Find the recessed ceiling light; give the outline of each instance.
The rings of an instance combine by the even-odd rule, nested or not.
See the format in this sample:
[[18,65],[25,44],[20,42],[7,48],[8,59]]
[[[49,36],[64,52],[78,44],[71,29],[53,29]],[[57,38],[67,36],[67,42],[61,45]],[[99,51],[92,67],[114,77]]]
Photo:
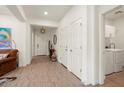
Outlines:
[[48,15],[48,12],[46,11],[45,10],[44,15]]

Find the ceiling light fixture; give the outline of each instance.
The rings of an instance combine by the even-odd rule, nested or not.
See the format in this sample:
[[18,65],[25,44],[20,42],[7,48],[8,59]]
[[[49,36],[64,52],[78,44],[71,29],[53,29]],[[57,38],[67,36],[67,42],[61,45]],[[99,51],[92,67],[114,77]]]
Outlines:
[[42,28],[40,30],[41,33],[45,33],[46,31],[46,30],[42,25]]
[[45,10],[44,15],[48,15],[48,12],[46,11]]

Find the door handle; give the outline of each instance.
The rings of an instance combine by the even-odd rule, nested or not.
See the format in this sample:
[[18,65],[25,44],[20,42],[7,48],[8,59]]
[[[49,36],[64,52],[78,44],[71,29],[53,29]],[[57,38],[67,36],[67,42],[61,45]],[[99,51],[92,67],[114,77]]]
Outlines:
[[37,44],[37,48],[39,48],[39,44]]
[[64,50],[67,51],[67,49]]

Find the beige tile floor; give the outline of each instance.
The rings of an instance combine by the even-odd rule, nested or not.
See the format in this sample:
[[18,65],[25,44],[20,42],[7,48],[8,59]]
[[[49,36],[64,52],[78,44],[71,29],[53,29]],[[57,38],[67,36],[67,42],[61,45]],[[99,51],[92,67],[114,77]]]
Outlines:
[[[50,62],[49,58],[46,56],[37,56],[32,59],[32,64],[28,65],[29,66],[19,68],[3,76],[3,77],[8,76],[16,76],[17,78],[16,80],[2,84],[1,87],[82,87],[84,86],[82,82],[76,77],[71,73],[63,66],[59,63],[55,62]],[[124,71],[117,73],[107,76],[105,80],[105,84],[96,86],[99,87],[123,87],[124,85]]]
[[110,75],[106,76],[105,83],[105,84],[99,86],[102,87],[124,87],[124,69],[123,71],[118,73],[114,73]]
[[83,86],[82,82],[76,77],[71,73],[63,66],[59,63],[55,62],[50,62],[49,58],[46,56],[36,56],[38,57],[34,57],[32,61],[32,64],[27,66],[28,67],[25,67],[19,68],[5,75],[6,76],[16,76],[17,78],[16,80],[6,83],[0,86],[11,87],[32,87],[30,86],[35,87],[79,87]]

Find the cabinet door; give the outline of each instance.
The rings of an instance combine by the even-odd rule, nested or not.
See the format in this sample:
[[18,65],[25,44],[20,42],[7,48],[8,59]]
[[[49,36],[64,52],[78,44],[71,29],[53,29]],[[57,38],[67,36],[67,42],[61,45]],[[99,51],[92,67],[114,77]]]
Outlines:
[[120,64],[124,63],[124,52],[122,51],[118,52],[117,51],[115,55],[116,61],[114,62]]
[[119,72],[123,70],[122,64],[120,63],[121,64],[116,63],[114,66],[114,72]]
[[118,72],[123,70],[124,60],[124,52],[123,51],[119,51],[115,53],[115,59],[114,72]]
[[113,53],[111,52],[105,52],[104,56],[105,68],[105,75],[110,74],[114,72],[114,60]]

